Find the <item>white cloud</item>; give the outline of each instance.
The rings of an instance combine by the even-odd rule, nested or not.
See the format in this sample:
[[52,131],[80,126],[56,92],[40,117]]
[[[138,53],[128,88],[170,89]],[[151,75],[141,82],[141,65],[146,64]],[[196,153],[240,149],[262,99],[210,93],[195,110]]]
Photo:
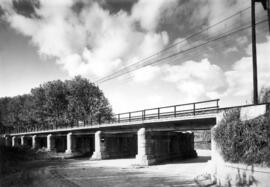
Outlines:
[[[35,9],[40,18],[29,18],[19,14],[12,8],[12,1],[6,0],[0,0],[0,5],[6,12],[5,17],[12,27],[22,34],[30,37],[33,44],[38,47],[40,55],[50,58],[56,59],[57,63],[72,76],[79,74],[96,79],[111,73],[151,55],[156,52],[163,49],[171,41],[166,31],[157,31],[162,14],[166,10],[176,11],[175,6],[180,2],[176,0],[139,0],[133,7],[130,13],[122,11],[112,15],[109,11],[104,9],[97,3],[86,3],[81,12],[77,13],[73,12],[71,6],[77,1],[73,0],[60,0],[56,1],[40,0],[41,7]],[[156,84],[168,83],[173,85],[177,90],[181,99],[193,101],[205,98],[228,97],[232,95],[241,96],[248,96],[251,92],[252,81],[251,74],[251,57],[245,57],[234,64],[231,70],[227,71],[205,59],[199,62],[189,61],[179,65],[167,65],[149,66],[140,70],[133,72],[135,82],[143,83],[147,83],[155,78],[160,77],[161,81]],[[195,20],[199,22],[207,18],[210,25],[232,14],[238,10],[246,8],[242,6],[248,4],[245,0],[236,1],[232,0],[227,1],[221,0],[204,1],[204,6],[197,11],[193,11],[192,15],[186,19]],[[269,81],[270,79],[269,73],[270,69],[269,42],[267,43],[258,45],[258,56],[259,82],[260,86],[265,85],[270,85]],[[124,108],[126,104],[118,93],[115,93],[113,102],[119,104]],[[189,43],[185,38],[178,38],[174,42],[184,41],[177,51],[181,50],[181,47],[187,47]],[[236,40],[242,47],[249,42],[245,36]],[[151,103],[159,102],[161,98],[155,97],[145,97],[150,99],[143,101]],[[139,101],[139,99],[134,102],[134,107]],[[235,51],[236,47],[229,50]],[[137,29],[138,24],[142,27]],[[221,30],[215,29],[216,33]]]
[[[226,72],[226,76],[229,84],[229,88],[226,95],[243,96],[249,98],[251,98],[252,88],[253,90],[252,65],[252,58],[251,56],[249,57],[245,57],[243,58],[238,61],[233,65],[232,70]],[[258,81],[259,89],[262,87],[269,87],[270,85],[270,81],[269,83],[270,77],[270,65],[269,61],[270,57],[270,40],[268,37],[268,41],[264,43],[258,44],[257,45],[257,55],[258,77]],[[250,49],[250,45],[247,50],[247,53],[251,55]]]
[[141,27],[149,31],[154,31],[156,28],[162,15],[161,12],[167,9],[170,9],[176,6],[178,1],[176,0],[141,0],[133,7],[132,12],[132,18],[140,22]]
[[167,66],[163,67],[165,76],[164,79],[165,81],[175,83],[179,91],[189,99],[187,100],[196,100],[200,98],[211,98],[218,95],[227,87],[226,79],[222,70],[219,66],[209,63],[208,59],[204,59],[200,62],[188,61],[181,65]]
[[[136,29],[134,25],[137,21],[143,25],[144,19],[134,17],[133,13],[129,14],[123,11],[121,11],[116,14],[110,14],[108,10],[103,9],[98,3],[87,3],[79,14],[74,12],[71,7],[77,1],[69,0],[62,0],[54,1],[40,0],[40,8],[36,8],[36,13],[41,17],[37,18],[29,18],[19,14],[12,8],[12,3],[7,1],[0,2],[6,12],[6,19],[13,28],[24,35],[31,37],[31,41],[38,49],[40,55],[49,58],[55,58],[57,63],[72,76],[79,74],[90,77],[94,79],[104,76],[117,70],[121,67],[125,66],[132,62],[146,57],[157,51],[161,50],[164,46],[168,44],[169,39],[166,31],[157,32],[153,30],[149,31],[141,31]],[[156,1],[147,2],[140,0],[134,7],[134,12],[139,11],[138,7],[149,10],[152,4],[155,10],[155,15],[159,15],[163,9],[169,6],[173,1],[159,1],[157,4]],[[158,24],[159,18],[154,16],[148,19],[147,23],[154,25]]]

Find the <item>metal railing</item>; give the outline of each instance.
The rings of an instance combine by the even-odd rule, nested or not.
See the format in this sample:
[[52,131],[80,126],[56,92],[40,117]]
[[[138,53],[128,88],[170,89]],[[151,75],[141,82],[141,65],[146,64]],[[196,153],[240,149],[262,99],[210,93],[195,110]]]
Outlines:
[[112,122],[115,123],[131,122],[138,121],[157,119],[174,117],[189,116],[201,114],[211,113],[216,112],[219,107],[219,99],[214,99],[216,100],[210,100],[198,102],[181,104],[177,105],[168,106],[155,108],[140,110],[131,112],[121,113],[114,115]]
[[29,128],[25,129],[21,128],[20,129],[16,129],[10,132],[7,132],[8,134],[13,133],[22,133],[42,131],[57,130],[61,129],[83,127],[99,125],[105,124],[128,123],[139,121],[153,120],[156,119],[169,118],[200,115],[206,114],[210,114],[218,112],[219,108],[219,99],[213,99],[215,100],[210,100],[183,104],[153,108],[135,111],[123,113],[115,114],[111,119],[101,122],[92,123],[80,125],[79,124],[70,126],[55,127],[51,126],[46,126],[39,128]]

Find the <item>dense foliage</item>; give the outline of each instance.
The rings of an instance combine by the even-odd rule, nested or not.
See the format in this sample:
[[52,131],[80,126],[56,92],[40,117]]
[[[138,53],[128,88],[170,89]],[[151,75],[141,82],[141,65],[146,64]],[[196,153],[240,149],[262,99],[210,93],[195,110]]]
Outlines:
[[20,95],[20,96],[0,98],[0,126],[2,131],[6,129],[17,129],[53,127],[68,126],[77,125],[79,121],[86,123],[100,123],[111,119],[112,115],[112,111],[108,101],[101,90],[96,86],[80,76],[78,76],[71,80],[61,81],[60,80],[48,82],[36,88],[32,89],[30,94]]
[[[219,124],[214,131],[214,138],[218,145],[225,160],[232,162],[240,162],[250,164],[261,164],[270,166],[270,109],[268,104],[266,114],[258,117],[254,119],[243,121],[240,120],[240,109],[231,109],[225,112],[222,120]],[[270,88],[262,88],[260,95],[260,103],[266,103],[270,103]]]
[[214,138],[218,145],[225,160],[232,162],[238,162],[250,164],[257,164],[270,165],[270,161],[269,136],[270,136],[269,131],[270,117],[268,111],[266,115],[260,116],[254,119],[245,121],[240,121],[240,111],[237,109],[232,109],[225,112],[224,118],[217,127],[214,132]]

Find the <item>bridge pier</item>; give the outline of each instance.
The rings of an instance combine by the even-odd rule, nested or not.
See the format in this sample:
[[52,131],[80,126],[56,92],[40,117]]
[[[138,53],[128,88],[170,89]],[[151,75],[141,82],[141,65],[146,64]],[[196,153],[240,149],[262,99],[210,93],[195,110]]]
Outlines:
[[138,154],[136,156],[136,160],[137,164],[142,165],[149,165],[153,163],[154,163],[155,159],[154,161],[153,156],[151,156],[151,149],[149,139],[147,136],[147,133],[145,128],[142,128],[138,130],[137,134],[138,150]]
[[103,133],[101,131],[97,131],[95,134],[95,150],[91,158],[92,159],[98,160],[107,158],[109,156],[106,153],[105,138],[104,140]]
[[19,137],[21,138],[21,143],[20,141],[22,147],[23,146],[25,145],[24,136]]
[[55,144],[54,140],[52,136],[52,134],[48,134],[50,135],[47,135],[47,151],[51,151],[55,148]]
[[32,137],[32,149],[36,149],[37,148],[36,137],[38,136],[34,135]]
[[66,149],[65,153],[70,154],[73,152],[74,152],[75,144],[75,138],[71,132],[69,134],[68,132],[66,139],[67,137]]
[[12,147],[13,147],[17,146],[16,139],[16,137],[14,135],[12,138]]

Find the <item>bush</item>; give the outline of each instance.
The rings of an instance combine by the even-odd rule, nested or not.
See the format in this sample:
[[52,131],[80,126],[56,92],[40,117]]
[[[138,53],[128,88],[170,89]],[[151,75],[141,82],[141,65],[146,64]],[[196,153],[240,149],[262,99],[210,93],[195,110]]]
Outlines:
[[34,160],[37,158],[37,154],[32,150],[28,148],[22,147],[12,147],[1,145],[0,146],[0,176],[6,174],[12,173],[15,172],[20,169],[19,168],[18,165],[23,162],[27,161]]
[[234,162],[235,163],[239,162],[249,164],[261,164],[270,166],[270,151],[268,141],[269,143],[269,134],[270,116],[268,111],[266,115],[260,116],[254,119],[245,121],[244,122],[240,121],[240,111],[236,109],[225,111],[224,118],[217,127],[214,131],[214,139],[217,143],[221,150],[221,153],[226,161]]

